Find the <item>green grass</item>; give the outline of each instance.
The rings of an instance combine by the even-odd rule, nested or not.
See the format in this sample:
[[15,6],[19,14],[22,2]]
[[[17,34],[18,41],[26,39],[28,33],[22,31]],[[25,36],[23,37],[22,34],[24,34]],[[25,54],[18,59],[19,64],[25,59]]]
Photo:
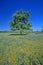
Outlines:
[[[41,65],[41,63],[43,59],[43,33],[38,34],[32,33],[27,34],[29,35],[9,35],[13,33],[0,33],[0,65],[21,65],[22,64],[23,65],[24,62],[24,65],[30,65],[34,62],[33,61],[35,62],[36,60],[36,64],[37,63]],[[29,60],[31,59],[32,61]],[[33,60],[35,59],[35,61]],[[33,58],[31,58],[31,57],[32,57]],[[42,63],[42,65],[43,65],[43,64]]]

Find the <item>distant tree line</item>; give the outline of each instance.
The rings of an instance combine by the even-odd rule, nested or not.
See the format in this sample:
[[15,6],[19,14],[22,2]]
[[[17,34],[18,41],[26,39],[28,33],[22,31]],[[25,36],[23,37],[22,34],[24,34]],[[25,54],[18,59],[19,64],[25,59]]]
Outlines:
[[0,33],[4,33],[9,32],[11,31],[3,30],[5,31],[0,31]]

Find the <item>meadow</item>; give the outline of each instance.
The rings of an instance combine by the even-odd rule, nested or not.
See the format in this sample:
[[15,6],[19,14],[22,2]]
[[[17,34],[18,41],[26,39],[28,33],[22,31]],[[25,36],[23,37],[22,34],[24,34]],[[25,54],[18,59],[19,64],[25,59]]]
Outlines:
[[[13,33],[0,33],[0,65],[43,65],[43,33],[37,33],[39,34],[34,33],[30,33],[26,35],[15,35],[17,34],[13,35]],[[12,35],[11,36],[11,34],[12,34]]]

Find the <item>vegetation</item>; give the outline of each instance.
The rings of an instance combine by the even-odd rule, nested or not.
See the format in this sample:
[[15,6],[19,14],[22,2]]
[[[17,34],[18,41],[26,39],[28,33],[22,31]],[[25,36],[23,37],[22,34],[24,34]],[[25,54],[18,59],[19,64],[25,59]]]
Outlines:
[[43,27],[42,25],[42,30],[41,30],[43,33]]
[[29,35],[9,35],[14,33],[0,33],[0,65],[43,65],[43,33],[38,34],[32,33],[27,34]]
[[5,31],[0,31],[0,33],[7,33],[11,31],[3,30]]
[[14,15],[13,13],[13,18],[11,22],[10,21],[10,26],[11,30],[14,30],[12,31],[16,30],[20,30],[20,34],[22,34],[23,30],[30,30],[32,25],[31,22],[28,21],[29,18],[28,17],[30,16],[30,12],[21,10],[19,11],[17,11]]
[[[0,31],[0,65],[43,65],[43,32],[42,34],[43,30],[42,28],[41,34],[39,31],[34,32],[31,28],[32,25],[31,22],[30,23],[28,19],[30,19],[28,17],[30,16],[30,12],[25,11],[21,10],[19,11],[17,11],[13,16],[12,22],[11,20],[10,22],[10,26],[11,30],[12,30],[14,31],[10,31],[4,30],[5,31]],[[28,31],[26,30],[32,30],[30,31],[29,32],[27,35],[25,35],[21,32],[25,31]],[[20,33],[21,34],[23,35],[20,35],[18,34],[19,32],[15,32],[18,31],[19,29]]]

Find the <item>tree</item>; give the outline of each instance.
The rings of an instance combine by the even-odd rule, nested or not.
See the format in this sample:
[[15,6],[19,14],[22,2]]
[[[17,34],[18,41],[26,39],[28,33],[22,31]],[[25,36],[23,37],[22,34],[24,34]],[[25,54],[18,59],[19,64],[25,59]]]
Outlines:
[[20,34],[22,34],[23,30],[30,30],[31,26],[32,26],[31,22],[28,21],[29,18],[28,17],[30,16],[30,12],[29,11],[25,11],[22,10],[18,11],[14,14],[13,15],[12,20],[10,22],[10,26],[11,30],[14,30],[12,31],[16,30],[20,30]]
[[42,28],[41,32],[43,32],[43,25]]

